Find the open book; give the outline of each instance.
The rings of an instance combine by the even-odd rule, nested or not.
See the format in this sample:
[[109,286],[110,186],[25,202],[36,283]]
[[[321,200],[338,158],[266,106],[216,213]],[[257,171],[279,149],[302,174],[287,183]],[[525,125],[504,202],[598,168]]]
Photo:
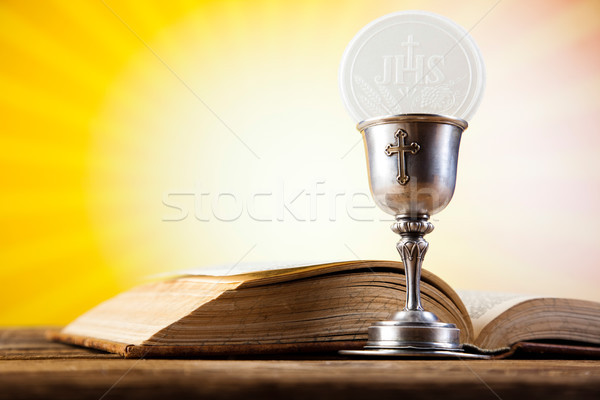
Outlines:
[[[367,341],[367,328],[374,322],[389,319],[393,313],[403,308],[405,297],[405,277],[402,263],[389,261],[350,261],[255,272],[226,276],[216,276],[188,274],[134,288],[104,302],[81,316],[61,331],[48,333],[51,339],[117,353],[127,357],[156,357],[210,355],[263,354],[294,352],[322,352],[362,348]],[[568,341],[600,346],[600,303],[581,300],[523,297],[507,295],[481,296],[467,291],[460,297],[447,283],[423,269],[421,286],[423,307],[435,313],[442,321],[456,324],[461,333],[461,342],[471,344],[479,348],[501,352],[518,343],[535,340]]]

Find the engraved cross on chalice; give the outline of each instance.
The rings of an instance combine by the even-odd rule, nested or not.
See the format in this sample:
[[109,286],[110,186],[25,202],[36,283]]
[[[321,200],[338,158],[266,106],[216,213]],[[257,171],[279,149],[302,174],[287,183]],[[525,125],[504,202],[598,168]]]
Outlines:
[[408,135],[406,131],[402,129],[398,129],[394,135],[396,137],[397,141],[396,145],[388,144],[385,149],[385,153],[389,156],[393,155],[394,153],[398,153],[398,174],[397,179],[399,183],[403,185],[407,184],[410,178],[406,170],[406,165],[405,152],[409,152],[412,154],[416,154],[420,149],[419,143],[413,142],[407,146],[405,144],[405,139]]
[[425,311],[421,303],[420,290],[421,267],[429,245],[423,236],[433,231],[434,227],[429,218],[443,209],[450,203],[455,187],[459,146],[462,134],[468,124],[463,119],[433,114],[403,114],[369,119],[358,124],[357,129],[362,133],[367,156],[370,188],[376,204],[384,211],[394,216],[396,221],[392,225],[392,230],[400,236],[397,248],[405,268],[406,284],[406,303],[404,309],[395,313],[390,320],[377,322],[368,329],[368,341],[364,350],[344,350],[343,354],[370,355],[449,356],[459,354],[463,356],[458,330],[454,324],[441,322],[435,314]]

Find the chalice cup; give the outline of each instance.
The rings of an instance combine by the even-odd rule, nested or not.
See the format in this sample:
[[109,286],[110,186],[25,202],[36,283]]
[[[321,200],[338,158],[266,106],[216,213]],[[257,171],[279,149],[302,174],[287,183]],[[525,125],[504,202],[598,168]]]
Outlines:
[[405,268],[406,284],[406,303],[404,309],[395,313],[391,320],[377,322],[368,329],[368,341],[364,350],[342,351],[343,354],[440,356],[463,354],[458,330],[455,324],[441,322],[434,313],[424,310],[420,296],[420,280],[422,264],[429,245],[423,236],[433,231],[434,227],[428,218],[444,209],[451,200],[455,187],[459,147],[462,133],[468,126],[467,122],[458,118],[433,114],[403,114],[372,118],[361,122],[356,126],[363,136],[366,152],[370,187],[373,198],[379,208],[396,218],[391,229],[400,236],[397,248]]

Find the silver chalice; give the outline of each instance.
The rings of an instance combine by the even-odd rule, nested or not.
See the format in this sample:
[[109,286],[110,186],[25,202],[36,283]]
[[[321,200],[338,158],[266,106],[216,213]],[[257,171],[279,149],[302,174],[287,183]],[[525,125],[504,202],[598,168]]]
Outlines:
[[420,297],[420,279],[422,264],[429,245],[423,236],[433,231],[434,227],[428,218],[444,209],[450,202],[455,188],[459,147],[462,133],[468,126],[467,122],[458,118],[433,114],[401,114],[368,119],[359,123],[356,128],[362,133],[366,150],[368,171],[371,193],[378,207],[396,217],[391,229],[400,236],[397,248],[405,268],[406,282],[406,303],[404,309],[395,313],[391,320],[377,322],[368,329],[368,342],[363,350],[342,350],[341,354],[358,355],[450,356],[459,354],[464,355],[459,338],[459,330],[454,324],[441,322],[436,315],[423,309]]

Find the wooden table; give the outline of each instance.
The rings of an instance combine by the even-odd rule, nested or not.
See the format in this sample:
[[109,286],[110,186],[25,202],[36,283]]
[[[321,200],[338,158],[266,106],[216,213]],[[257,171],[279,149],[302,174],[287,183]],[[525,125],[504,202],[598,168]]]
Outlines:
[[336,399],[418,399],[425,398],[456,399],[460,398],[493,399],[527,398],[552,399],[600,399],[600,361],[596,360],[398,360],[360,360],[331,357],[316,359],[215,359],[125,360],[111,354],[49,342],[44,339],[44,328],[29,329],[0,329],[0,399],[58,398],[63,399],[121,399],[235,398]]

